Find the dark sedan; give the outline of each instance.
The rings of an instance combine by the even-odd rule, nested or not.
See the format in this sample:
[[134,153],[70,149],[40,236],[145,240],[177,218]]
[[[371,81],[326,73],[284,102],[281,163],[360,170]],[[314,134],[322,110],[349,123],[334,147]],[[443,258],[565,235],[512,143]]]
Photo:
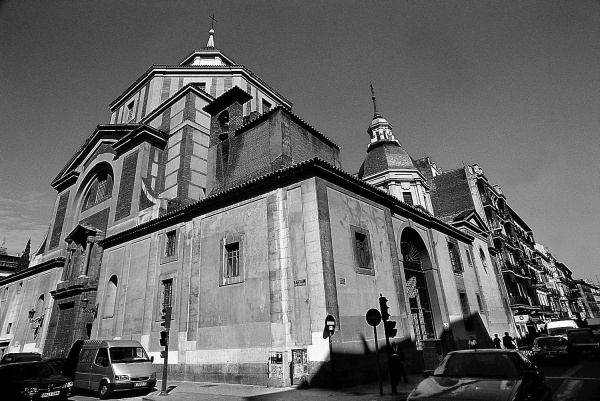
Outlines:
[[544,360],[565,359],[569,356],[568,347],[568,342],[563,336],[545,336],[536,338],[534,341],[531,352],[534,359],[539,360]]
[[423,372],[425,379],[411,392],[407,400],[457,400],[514,401],[518,400],[543,401],[551,401],[551,396],[549,387],[537,369],[536,365],[516,350],[496,349],[488,350],[471,350],[450,352],[435,370]]
[[45,362],[40,361],[32,362],[13,363],[0,366],[0,387],[2,390],[2,398],[9,400],[53,400],[66,399],[70,396],[73,386],[73,382],[66,377],[58,373],[52,366]]
[[567,331],[567,337],[569,353],[575,358],[597,357],[600,356],[600,345],[594,335],[592,330],[588,328],[581,328],[577,329],[572,329]]

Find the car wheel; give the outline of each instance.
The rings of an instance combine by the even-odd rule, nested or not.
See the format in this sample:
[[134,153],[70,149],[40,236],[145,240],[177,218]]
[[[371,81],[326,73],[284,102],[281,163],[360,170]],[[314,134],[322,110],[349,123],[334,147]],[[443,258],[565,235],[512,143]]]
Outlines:
[[99,397],[101,399],[108,399],[110,395],[110,390],[109,385],[106,381],[102,381],[100,384],[98,391]]

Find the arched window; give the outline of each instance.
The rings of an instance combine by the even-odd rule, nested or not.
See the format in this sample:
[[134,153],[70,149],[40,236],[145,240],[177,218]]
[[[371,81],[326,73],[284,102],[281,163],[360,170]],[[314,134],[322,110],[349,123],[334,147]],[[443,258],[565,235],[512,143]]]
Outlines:
[[113,181],[113,177],[110,171],[102,171],[96,176],[92,182],[84,199],[83,206],[83,210],[85,210],[108,199],[112,197]]
[[107,284],[105,297],[104,300],[103,315],[102,313],[103,318],[112,318],[114,315],[116,303],[117,295],[118,280],[116,275],[113,275]]

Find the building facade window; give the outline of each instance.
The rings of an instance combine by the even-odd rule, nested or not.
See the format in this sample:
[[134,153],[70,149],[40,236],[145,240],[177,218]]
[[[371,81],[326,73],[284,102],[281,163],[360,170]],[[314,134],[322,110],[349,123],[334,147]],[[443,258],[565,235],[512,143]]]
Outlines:
[[178,240],[178,230],[176,229],[165,232],[162,236],[162,248],[161,263],[165,263],[177,260]]
[[173,293],[173,279],[165,279],[163,280],[162,281],[162,306],[163,308],[167,307],[172,306],[172,301],[173,301],[172,297]]
[[481,260],[483,268],[486,274],[488,274],[486,257],[484,251],[480,247],[479,252],[480,260]]
[[135,102],[133,101],[127,105],[127,120],[128,122],[134,119],[134,110]]
[[112,194],[113,184],[114,181],[111,173],[107,171],[99,173],[92,182],[84,199],[83,206],[83,210],[86,210],[106,200],[111,198]]
[[463,274],[464,269],[461,260],[459,250],[458,243],[448,241],[448,247],[450,259],[453,270],[455,274]]
[[221,256],[220,279],[220,286],[229,285],[243,282],[244,280],[243,238],[245,237],[241,234],[236,234],[234,235],[230,235],[222,239],[221,243]]
[[432,308],[428,293],[427,280],[422,267],[421,251],[411,242],[402,241],[401,244],[402,262],[404,266],[404,271],[406,279],[406,286],[410,309],[411,317],[411,321],[418,348],[422,340],[428,338],[435,338],[436,335],[434,325]]
[[481,313],[485,313],[485,306],[482,298],[480,294],[476,294],[476,298],[478,303],[479,310]]
[[374,275],[373,261],[372,256],[369,231],[360,227],[350,226],[351,232],[352,247],[355,261],[355,271],[360,274]]
[[415,206],[414,205],[412,194],[411,192],[404,192],[402,193],[403,197],[403,202],[411,206]]
[[272,107],[270,103],[267,101],[263,99],[262,102],[262,113],[266,113],[266,112],[270,111],[271,107]]
[[465,292],[459,292],[459,298],[462,310],[465,329],[470,332],[474,331],[473,319],[471,315],[470,309],[467,296]]
[[12,326],[12,323],[8,323],[7,327],[6,334],[10,334]]

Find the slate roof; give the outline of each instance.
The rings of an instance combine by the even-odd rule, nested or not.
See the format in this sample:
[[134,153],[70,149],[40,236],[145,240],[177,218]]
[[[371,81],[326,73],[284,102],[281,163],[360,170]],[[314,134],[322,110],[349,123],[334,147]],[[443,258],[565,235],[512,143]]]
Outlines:
[[416,169],[412,157],[399,145],[397,141],[379,141],[370,146],[365,159],[359,170],[358,177],[362,178],[391,169]]

